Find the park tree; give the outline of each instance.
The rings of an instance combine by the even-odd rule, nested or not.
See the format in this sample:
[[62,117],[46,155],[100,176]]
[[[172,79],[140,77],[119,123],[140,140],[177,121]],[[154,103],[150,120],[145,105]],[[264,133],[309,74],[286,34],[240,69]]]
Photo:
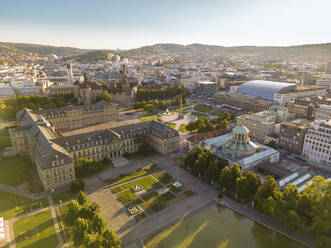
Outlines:
[[74,244],[75,246],[79,246],[83,243],[84,239],[84,237],[88,235],[89,225],[88,221],[86,219],[82,218],[78,217],[80,218],[77,218],[74,224],[73,234],[73,238]]
[[272,148],[277,150],[278,145],[277,145],[276,141],[272,140],[269,140],[267,144],[266,145]]
[[256,193],[255,198],[256,200],[255,207],[260,210],[263,210],[263,206],[266,200],[270,197],[274,197],[275,193],[279,191],[280,190],[277,183],[274,178],[273,178],[270,176],[266,176],[264,179],[264,181],[259,187]]
[[103,100],[107,102],[111,102],[112,100],[111,95],[107,92],[109,91],[103,90],[99,96],[97,97],[97,101],[101,101]]
[[80,191],[77,197],[77,200],[80,205],[83,206],[87,203],[88,200],[86,194],[82,191]]
[[81,208],[81,206],[77,201],[73,200],[69,202],[67,206],[67,211],[64,219],[66,224],[70,226],[73,225],[78,216],[79,212]]
[[103,247],[106,248],[120,248],[121,246],[121,242],[117,237],[114,231],[108,228],[106,228],[103,233],[101,242]]

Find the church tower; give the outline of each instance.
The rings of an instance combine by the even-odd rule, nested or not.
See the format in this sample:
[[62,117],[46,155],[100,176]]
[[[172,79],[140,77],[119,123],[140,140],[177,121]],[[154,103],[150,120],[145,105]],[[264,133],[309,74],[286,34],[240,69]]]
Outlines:
[[68,84],[72,84],[73,82],[73,77],[72,66],[70,60],[67,60],[66,63],[67,76],[67,80]]

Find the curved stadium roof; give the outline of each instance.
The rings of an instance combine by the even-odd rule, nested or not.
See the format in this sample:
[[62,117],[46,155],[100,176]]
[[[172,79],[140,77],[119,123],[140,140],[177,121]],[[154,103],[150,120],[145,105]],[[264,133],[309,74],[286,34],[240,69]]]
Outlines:
[[237,88],[237,93],[254,96],[258,96],[265,100],[274,101],[276,93],[280,92],[281,91],[283,92],[293,90],[295,89],[297,85],[293,83],[276,82],[272,81],[254,80],[253,81],[249,81],[240,85],[238,89]]

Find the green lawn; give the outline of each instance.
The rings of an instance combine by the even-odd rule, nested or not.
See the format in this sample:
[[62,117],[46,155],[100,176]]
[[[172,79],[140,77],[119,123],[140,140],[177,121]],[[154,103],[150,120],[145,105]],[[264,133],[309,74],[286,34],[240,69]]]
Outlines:
[[0,130],[0,151],[1,153],[4,149],[5,148],[11,146],[11,142],[8,129],[14,127],[7,127],[5,128]]
[[143,152],[139,151],[132,153],[128,153],[124,154],[124,158],[125,157],[130,160],[135,161],[147,158],[148,157],[153,156],[158,154],[157,152],[151,149],[147,152]]
[[175,199],[177,197],[170,192],[167,192],[167,193],[153,197],[141,204],[142,207],[147,213],[152,214],[156,212],[160,211],[165,208],[171,205],[171,200]]
[[198,104],[194,106],[194,110],[201,112],[210,112],[213,108],[209,106],[202,104]]
[[198,117],[205,118],[209,117],[209,115],[205,113],[199,112],[193,112],[190,114],[197,116]]
[[50,210],[45,210],[47,211],[40,212],[24,218],[20,219],[14,223],[14,230],[16,245],[17,248],[23,247],[28,248],[45,248],[43,247],[51,248],[56,248],[58,241],[56,236],[55,229]]
[[142,198],[145,200],[143,201],[148,201],[150,199],[158,196],[158,193],[156,191],[152,191],[147,193],[143,195],[142,194]]
[[76,195],[77,197],[78,193],[76,193],[70,190],[68,190],[61,192],[57,193],[53,193],[52,196],[54,203],[56,204],[60,202],[60,200],[63,202],[69,201],[73,199],[76,199]]
[[188,130],[186,128],[186,124],[181,124],[178,130],[178,131],[183,132],[188,132]]
[[28,155],[16,155],[7,157],[1,159],[0,172],[0,183],[15,187],[16,187],[26,182],[29,191],[35,193],[43,191],[43,188],[38,178],[35,166]]
[[143,186],[146,191],[153,189],[157,189],[162,187],[160,183],[156,181],[150,176],[146,176],[146,177],[138,179],[116,187],[111,189],[112,192],[114,193],[118,193],[121,191],[128,189],[133,186],[139,184]]
[[161,172],[153,174],[153,178],[154,177],[158,180],[163,184],[166,184],[173,183],[175,180],[169,175],[164,171]]
[[187,110],[191,108],[191,106],[185,106],[187,107],[180,108],[173,110],[176,112],[178,112],[182,110],[183,111]]
[[117,195],[118,200],[126,207],[128,207],[136,204],[140,204],[141,202],[141,201],[137,195],[135,194],[129,189],[129,190],[124,191],[118,194]]
[[176,124],[174,123],[166,123],[170,128],[175,129],[176,128]]
[[116,184],[124,182],[140,176],[142,176],[148,173],[159,170],[159,167],[154,164],[147,166],[131,173],[129,174],[123,174],[116,178],[113,178],[105,180],[105,183],[109,184],[110,186]]
[[154,121],[160,122],[160,117],[159,119],[158,115],[150,115],[152,116],[139,117],[138,119],[144,122],[155,120]]
[[48,202],[46,198],[45,198],[38,200],[33,200],[17,195],[13,194],[3,191],[0,190],[0,216],[4,217],[6,219],[12,218],[24,213],[31,211],[31,209],[35,209],[41,207],[46,207],[48,206]]

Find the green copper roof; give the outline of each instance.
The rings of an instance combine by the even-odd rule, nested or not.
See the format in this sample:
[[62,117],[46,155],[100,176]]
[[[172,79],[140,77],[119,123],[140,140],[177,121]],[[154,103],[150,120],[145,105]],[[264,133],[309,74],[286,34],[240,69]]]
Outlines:
[[245,126],[241,125],[236,125],[233,130],[233,132],[242,133],[248,133],[249,131]]

